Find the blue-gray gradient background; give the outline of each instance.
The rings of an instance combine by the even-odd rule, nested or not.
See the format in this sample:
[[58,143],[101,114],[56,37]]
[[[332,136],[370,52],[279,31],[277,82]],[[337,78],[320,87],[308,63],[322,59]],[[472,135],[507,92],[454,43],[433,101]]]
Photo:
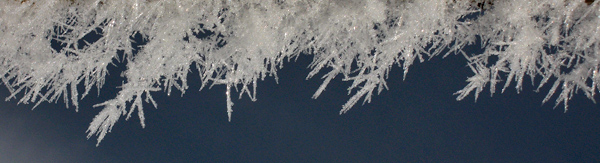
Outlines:
[[[73,107],[66,109],[64,103],[44,103],[32,111],[33,105],[16,105],[18,99],[0,103],[0,162],[346,162],[600,162],[600,107],[581,94],[575,95],[570,103],[570,110],[565,113],[561,104],[555,110],[553,101],[542,105],[541,102],[548,90],[548,85],[536,93],[529,79],[525,80],[523,92],[516,94],[513,83],[506,92],[489,97],[489,90],[484,91],[475,103],[472,95],[463,101],[456,101],[452,94],[466,85],[465,79],[472,75],[463,56],[436,57],[426,62],[414,64],[403,82],[401,67],[394,67],[388,80],[389,89],[374,97],[372,103],[363,105],[358,104],[345,114],[339,115],[340,106],[350,98],[346,90],[351,83],[344,82],[338,77],[317,100],[310,98],[321,83],[319,76],[305,81],[312,55],[303,55],[295,62],[286,63],[279,73],[279,85],[271,77],[258,83],[257,102],[252,102],[246,97],[234,100],[234,110],[231,123],[227,121],[225,87],[218,86],[198,92],[200,82],[196,69],[189,76],[190,89],[181,97],[178,91],[167,97],[165,92],[156,92],[152,94],[159,106],[156,110],[149,104],[145,104],[146,128],[141,128],[137,115],[126,121],[123,117],[97,148],[95,137],[87,140],[85,131],[93,118],[102,109],[91,106],[115,97],[122,80],[119,75],[124,63],[117,63],[119,67],[109,66],[111,73],[99,97],[95,89],[81,101],[79,112],[75,112]],[[8,90],[2,85],[0,89],[0,98],[8,97]]]

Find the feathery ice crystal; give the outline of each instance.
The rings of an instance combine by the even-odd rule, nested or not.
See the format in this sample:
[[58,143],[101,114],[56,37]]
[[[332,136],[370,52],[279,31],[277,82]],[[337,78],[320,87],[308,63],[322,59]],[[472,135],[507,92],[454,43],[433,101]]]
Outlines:
[[[187,75],[193,65],[199,72],[202,86],[226,85],[227,112],[231,121],[232,105],[231,94],[234,89],[254,100],[258,81],[268,77],[277,78],[277,71],[285,61],[303,54],[314,56],[307,79],[326,70],[322,83],[312,98],[317,98],[335,76],[352,82],[349,92],[351,96],[340,112],[345,113],[359,101],[369,102],[374,92],[378,93],[387,88],[386,79],[391,68],[396,65],[402,68],[405,76],[416,58],[420,62],[435,56],[460,55],[465,57],[474,75],[468,78],[466,87],[455,93],[460,101],[473,92],[475,99],[488,83],[492,94],[496,91],[496,85],[503,81],[502,92],[514,82],[519,92],[526,75],[530,78],[541,77],[538,88],[552,82],[544,103],[557,93],[556,105],[563,103],[566,112],[568,102],[574,93],[581,91],[592,101],[600,84],[599,64],[600,53],[600,7],[598,2],[551,0],[528,1],[522,0],[311,0],[93,0],[86,1],[69,0],[0,0],[0,78],[11,94],[6,100],[19,97],[19,103],[35,103],[34,107],[44,101],[55,102],[61,97],[67,106],[72,105],[78,108],[78,100],[85,97],[94,86],[99,92],[107,75],[107,67],[115,62],[126,61],[126,69],[122,74],[126,80],[115,98],[93,106],[103,108],[88,127],[88,138],[98,134],[98,144],[121,117],[126,115],[126,120],[136,111],[144,128],[143,101],[157,106],[149,92],[164,91],[169,95],[173,88],[185,93],[188,87]],[[483,53],[465,52],[463,47],[480,43]],[[138,36],[146,40],[142,47],[137,47],[133,38]],[[77,85],[83,85],[84,90],[78,90]]]

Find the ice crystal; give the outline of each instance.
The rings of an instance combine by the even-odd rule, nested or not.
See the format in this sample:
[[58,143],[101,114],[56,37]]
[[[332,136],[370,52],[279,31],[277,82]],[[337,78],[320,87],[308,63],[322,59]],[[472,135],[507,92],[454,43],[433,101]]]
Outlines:
[[[344,0],[250,0],[246,1],[234,0],[99,0],[81,1],[59,0],[8,0],[0,2],[0,78],[11,94],[6,100],[20,97],[19,103],[35,103],[34,107],[44,101],[55,102],[61,98],[67,106],[71,105],[78,109],[78,100],[85,97],[92,88],[100,90],[108,73],[106,67],[117,61],[126,63],[126,69],[122,74],[125,80],[115,98],[93,106],[103,108],[88,127],[88,138],[96,134],[99,143],[123,115],[128,119],[135,110],[144,128],[143,102],[155,104],[150,92],[164,91],[169,95],[174,88],[184,93],[188,88],[187,76],[193,65],[199,72],[202,88],[222,85],[226,86],[227,113],[230,121],[233,110],[232,92],[237,90],[240,99],[244,94],[255,101],[258,81],[270,77],[277,79],[277,71],[286,60],[302,54],[314,56],[307,79],[327,70],[322,77],[323,82],[312,97],[316,99],[336,76],[352,83],[348,90],[351,96],[339,113],[345,113],[359,101],[370,102],[373,94],[387,89],[386,80],[392,67],[396,65],[402,68],[404,77],[415,60],[422,62],[432,57],[458,54],[465,57],[474,75],[468,78],[466,87],[455,93],[460,101],[473,92],[476,100],[481,91],[489,84],[491,94],[496,93],[496,85],[503,81],[502,91],[514,84],[517,91],[521,91],[524,78],[530,77],[540,88],[553,81],[544,103],[557,93],[556,106],[562,102],[566,110],[571,96],[581,90],[592,101],[600,84],[599,66],[600,32],[600,14],[598,2],[551,0],[530,1],[516,0],[497,1],[477,0]],[[466,45],[480,45],[483,50],[482,54],[463,51]],[[135,37],[143,38],[144,44],[136,43]],[[83,91],[76,87],[83,84]]]

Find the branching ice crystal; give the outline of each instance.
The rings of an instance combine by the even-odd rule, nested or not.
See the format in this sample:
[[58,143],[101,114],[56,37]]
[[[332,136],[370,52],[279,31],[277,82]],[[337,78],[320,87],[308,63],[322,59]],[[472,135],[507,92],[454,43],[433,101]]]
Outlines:
[[[342,107],[340,114],[346,112],[362,99],[363,103],[370,102],[373,94],[387,89],[386,80],[392,67],[396,65],[402,68],[404,77],[415,60],[422,62],[432,57],[457,54],[465,57],[474,75],[466,80],[468,85],[456,92],[457,100],[461,100],[473,92],[475,99],[488,83],[492,94],[496,93],[496,85],[503,82],[502,91],[514,84],[517,91],[521,91],[524,78],[529,77],[538,89],[551,82],[550,90],[543,102],[549,101],[558,90],[555,107],[562,103],[567,111],[568,102],[575,93],[582,91],[592,102],[600,84],[599,66],[600,48],[600,7],[598,2],[551,0],[528,1],[520,0],[493,1],[489,0],[258,0],[98,0],[83,1],[63,0],[0,0],[0,78],[11,94],[6,100],[19,97],[19,103],[35,103],[34,108],[44,101],[55,102],[62,98],[67,106],[73,105],[78,110],[78,101],[86,96],[94,86],[100,91],[108,74],[107,67],[117,61],[126,63],[126,69],[121,75],[125,78],[115,98],[93,106],[103,108],[88,127],[88,138],[98,134],[98,144],[122,116],[130,117],[136,110],[144,128],[143,102],[155,104],[150,92],[164,91],[169,95],[174,88],[184,93],[188,88],[187,76],[192,65],[199,71],[201,88],[226,85],[227,113],[230,121],[233,110],[232,91],[239,91],[239,99],[244,94],[255,101],[258,81],[270,77],[277,79],[277,72],[285,61],[303,54],[313,56],[313,61],[309,66],[312,70],[306,77],[311,78],[325,70],[322,84],[312,97],[316,99],[336,76],[352,83],[347,92],[352,95]],[[466,45],[481,45],[483,53],[468,52],[463,50]],[[144,44],[135,43],[135,37],[143,38]],[[83,84],[83,91],[76,87]]]

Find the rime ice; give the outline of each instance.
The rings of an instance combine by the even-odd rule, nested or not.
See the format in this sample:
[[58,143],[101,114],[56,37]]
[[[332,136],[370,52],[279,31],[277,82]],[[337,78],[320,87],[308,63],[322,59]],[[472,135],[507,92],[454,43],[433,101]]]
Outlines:
[[[347,92],[351,95],[339,113],[345,113],[359,101],[370,102],[373,94],[387,89],[386,79],[395,65],[403,69],[404,74],[391,74],[406,76],[415,60],[422,62],[429,58],[451,55],[464,56],[473,72],[464,88],[455,93],[460,101],[473,92],[475,100],[488,84],[493,95],[498,84],[502,84],[502,91],[513,86],[520,92],[524,80],[529,77],[539,87],[551,85],[544,103],[557,93],[556,106],[562,102],[566,110],[571,96],[580,91],[593,101],[600,83],[599,67],[600,23],[598,1],[588,5],[582,1],[547,0],[533,1],[514,0],[494,1],[493,6],[479,7],[477,3],[487,3],[482,0],[417,0],[413,1],[355,0],[342,1],[332,0],[244,1],[198,0],[105,0],[87,1],[39,0],[17,1],[0,1],[0,78],[11,93],[7,100],[19,98],[19,103],[26,103],[56,102],[62,97],[66,105],[78,107],[78,100],[85,97],[92,88],[100,90],[108,73],[106,67],[116,61],[127,61],[127,70],[121,73],[126,79],[113,99],[93,106],[103,108],[88,127],[88,138],[98,134],[98,144],[122,116],[130,117],[136,111],[144,128],[143,102],[150,103],[157,107],[150,93],[162,90],[169,95],[173,88],[185,93],[188,88],[187,76],[192,65],[198,69],[201,79],[202,88],[222,85],[226,85],[227,114],[230,121],[233,110],[232,94],[237,91],[240,99],[244,94],[255,101],[258,81],[270,77],[277,79],[277,72],[285,60],[302,55],[311,55],[315,58],[309,66],[312,70],[306,77],[310,79],[324,70],[323,82],[312,98],[317,98],[335,77],[353,83]],[[484,52],[480,54],[467,52],[461,49],[480,40]],[[146,42],[142,47],[131,47],[135,36],[141,36]],[[84,39],[89,35],[100,35],[98,40]],[[79,91],[76,84],[82,84],[85,88]],[[54,48],[52,42],[62,45]]]

